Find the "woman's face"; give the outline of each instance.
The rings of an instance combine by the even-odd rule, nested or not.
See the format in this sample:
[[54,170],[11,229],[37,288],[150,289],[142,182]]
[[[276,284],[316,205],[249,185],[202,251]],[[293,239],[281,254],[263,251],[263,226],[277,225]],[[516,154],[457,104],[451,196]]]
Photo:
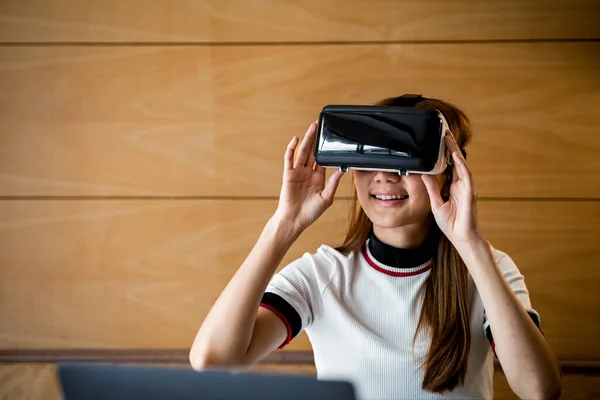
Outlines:
[[[430,200],[425,186],[419,174],[401,176],[396,173],[377,171],[364,171],[354,170],[354,179],[359,201],[366,214],[375,226],[388,229],[409,225],[416,225],[428,223],[431,212]],[[441,188],[445,178],[444,173],[435,176]]]

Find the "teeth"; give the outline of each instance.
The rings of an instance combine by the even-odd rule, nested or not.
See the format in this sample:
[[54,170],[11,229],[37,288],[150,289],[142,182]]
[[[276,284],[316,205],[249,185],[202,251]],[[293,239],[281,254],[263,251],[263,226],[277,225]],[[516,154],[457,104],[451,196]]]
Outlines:
[[384,195],[375,195],[376,198],[382,200],[400,200],[405,199],[409,196],[405,195],[394,196]]

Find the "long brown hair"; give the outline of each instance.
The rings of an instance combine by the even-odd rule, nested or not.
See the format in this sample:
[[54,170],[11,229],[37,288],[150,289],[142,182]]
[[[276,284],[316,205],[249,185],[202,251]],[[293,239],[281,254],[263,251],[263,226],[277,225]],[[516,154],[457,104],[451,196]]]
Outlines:
[[[470,311],[469,276],[467,268],[455,248],[434,222],[431,228],[436,230],[438,241],[437,251],[432,270],[425,283],[424,300],[413,342],[421,331],[427,332],[432,341],[422,365],[425,371],[422,386],[424,390],[440,393],[464,384],[471,341],[470,326]],[[415,108],[437,109],[444,115],[459,147],[463,150],[472,137],[471,126],[468,117],[457,107],[440,99],[424,98],[416,103]],[[350,223],[344,242],[337,250],[345,254],[359,252],[365,243],[372,228],[372,224],[362,208],[355,192]],[[393,103],[394,98],[387,98],[375,104],[386,106]],[[449,167],[446,171],[448,185],[451,180],[451,169]]]

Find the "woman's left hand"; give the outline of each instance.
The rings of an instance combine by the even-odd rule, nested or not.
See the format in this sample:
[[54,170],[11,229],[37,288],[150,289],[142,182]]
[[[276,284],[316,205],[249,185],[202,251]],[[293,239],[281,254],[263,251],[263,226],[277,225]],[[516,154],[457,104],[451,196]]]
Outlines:
[[437,224],[441,231],[445,234],[455,247],[467,245],[478,239],[482,238],[477,226],[477,193],[473,183],[472,175],[460,150],[450,131],[446,131],[444,139],[453,159],[453,169],[452,180],[449,190],[449,200],[445,201],[441,195],[441,190],[438,183],[433,176],[424,174],[422,176],[430,198],[432,211]]

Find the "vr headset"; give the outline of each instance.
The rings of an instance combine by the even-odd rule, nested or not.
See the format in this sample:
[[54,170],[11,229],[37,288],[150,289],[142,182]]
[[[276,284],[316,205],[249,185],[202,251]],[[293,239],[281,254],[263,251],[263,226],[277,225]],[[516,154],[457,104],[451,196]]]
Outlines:
[[452,159],[445,146],[444,135],[449,128],[446,120],[439,110],[414,108],[415,104],[424,97],[420,95],[406,94],[395,99],[390,106],[365,106],[331,105],[325,106],[319,116],[314,154],[317,164],[346,171],[350,169],[394,172],[401,175],[416,174],[438,174],[444,171]]

